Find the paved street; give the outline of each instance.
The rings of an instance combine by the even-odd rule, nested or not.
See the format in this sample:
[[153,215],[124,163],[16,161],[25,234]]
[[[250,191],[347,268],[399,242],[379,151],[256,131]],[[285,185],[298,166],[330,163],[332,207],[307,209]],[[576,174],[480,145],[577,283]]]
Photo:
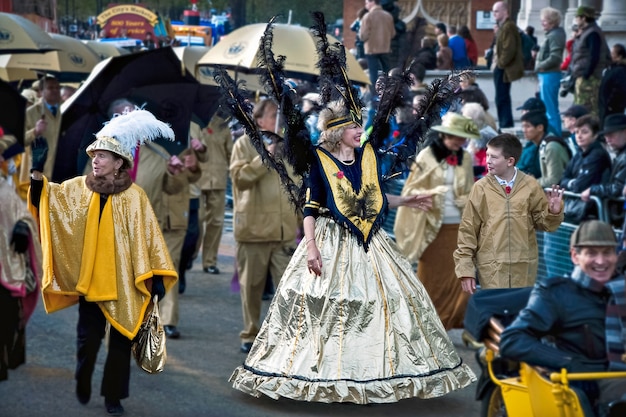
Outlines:
[[[230,282],[233,271],[233,241],[231,232],[226,232],[223,238],[219,259],[220,275],[210,275],[203,273],[198,259],[188,275],[187,291],[181,297],[179,330],[183,333],[181,339],[168,341],[168,361],[162,374],[148,375],[132,364],[130,397],[122,402],[128,417],[194,416],[255,417],[294,416],[421,416],[479,416],[479,403],[474,400],[475,385],[442,398],[427,400],[406,400],[393,404],[360,406],[351,404],[329,404],[307,403],[281,399],[277,401],[265,397],[258,399],[232,389],[228,381],[231,371],[244,360],[244,354],[240,353],[238,335],[241,324],[239,295],[231,291]],[[106,415],[99,391],[105,352],[101,349],[92,386],[93,394],[90,404],[81,406],[74,396],[74,383],[76,306],[48,316],[40,303],[27,328],[27,363],[16,370],[10,371],[8,380],[0,383],[0,417],[75,416],[86,417]],[[478,373],[473,353],[461,344],[460,331],[452,331],[450,334],[464,360]]]

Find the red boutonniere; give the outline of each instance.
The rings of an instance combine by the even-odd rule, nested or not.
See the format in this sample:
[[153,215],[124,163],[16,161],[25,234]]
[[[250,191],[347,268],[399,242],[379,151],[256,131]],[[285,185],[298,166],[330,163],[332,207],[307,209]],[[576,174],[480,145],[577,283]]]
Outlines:
[[209,134],[213,134],[213,132],[212,128],[208,128],[207,126],[207,131]]
[[453,166],[457,166],[458,164],[458,157],[454,154],[450,154],[447,158],[446,156],[446,161],[449,165]]
[[511,193],[511,187],[507,185],[505,188],[505,192],[507,195]]
[[345,176],[343,171],[338,171],[338,172],[334,174],[338,179],[341,179],[345,177],[343,176]]
[[392,134],[392,136],[395,140],[396,139],[400,136],[400,132],[398,130],[394,130]]
[[0,127],[0,137],[4,136],[4,131],[1,125]]

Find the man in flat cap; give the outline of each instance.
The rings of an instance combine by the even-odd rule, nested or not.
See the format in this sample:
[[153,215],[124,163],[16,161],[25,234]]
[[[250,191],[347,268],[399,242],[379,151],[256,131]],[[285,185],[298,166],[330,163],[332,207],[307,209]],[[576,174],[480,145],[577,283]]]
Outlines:
[[586,6],[582,6],[577,9],[575,20],[580,32],[579,38],[574,44],[570,66],[572,75],[575,80],[575,104],[583,105],[589,109],[591,113],[598,115],[598,93],[602,76],[602,72],[610,63],[610,51],[602,31],[596,23],[596,12],[594,8]]
[[[626,334],[622,330],[626,324],[625,276],[616,270],[618,258],[616,251],[618,244],[613,229],[609,224],[596,220],[582,222],[571,236],[570,243],[571,260],[575,267],[569,275],[552,277],[537,281],[526,306],[511,325],[501,335],[500,354],[504,357],[559,371],[564,368],[571,372],[626,372],[626,355],[624,350]],[[600,415],[605,417],[607,405],[613,401],[626,401],[626,377],[593,381],[582,385],[591,406],[600,410]],[[543,341],[544,336],[551,336],[552,342],[548,344]]]

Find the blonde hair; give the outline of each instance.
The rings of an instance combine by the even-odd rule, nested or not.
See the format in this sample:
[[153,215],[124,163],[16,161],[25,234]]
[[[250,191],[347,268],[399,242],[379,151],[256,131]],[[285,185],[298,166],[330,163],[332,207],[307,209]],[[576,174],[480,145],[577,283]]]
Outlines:
[[437,36],[437,40],[440,45],[446,47],[449,45],[449,37],[445,34],[441,34]]
[[477,126],[479,130],[483,128],[486,124],[486,114],[484,109],[481,104],[472,102],[466,103],[462,106],[461,113],[464,116],[472,119]]
[[349,125],[335,128],[327,128],[327,124],[334,119],[337,119],[345,116],[349,113],[345,103],[341,100],[331,102],[319,113],[317,126],[320,133],[319,145],[325,149],[332,152],[339,147],[344,131]]
[[552,7],[546,7],[540,10],[540,19],[545,19],[555,27],[557,27],[560,25],[562,18],[560,11]]

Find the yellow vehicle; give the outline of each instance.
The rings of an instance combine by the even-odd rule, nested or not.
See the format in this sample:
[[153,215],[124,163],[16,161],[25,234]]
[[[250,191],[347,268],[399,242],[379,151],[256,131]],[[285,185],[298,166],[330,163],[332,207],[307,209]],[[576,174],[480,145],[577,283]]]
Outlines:
[[213,45],[212,30],[211,26],[196,25],[170,24],[173,30],[176,38],[180,43],[180,46],[203,46],[210,47]]
[[[571,384],[572,381],[589,381],[612,378],[626,378],[626,372],[571,373],[564,369],[559,372],[551,372],[539,367],[531,366],[526,363],[507,360],[499,356],[499,348],[500,336],[505,327],[504,323],[509,324],[528,299],[530,288],[518,289],[494,290],[483,291],[479,300],[473,300],[481,291],[472,297],[466,316],[466,326],[472,335],[483,342],[485,347],[476,355],[483,372],[479,379],[476,398],[482,401],[481,417],[595,417],[594,412],[584,392]],[[611,406],[607,417],[626,417],[626,403],[618,401]],[[498,296],[505,295],[508,300],[499,311],[493,304],[485,306],[485,298],[493,295]],[[477,309],[488,310],[477,313]],[[501,302],[506,298],[502,298],[497,302]]]

